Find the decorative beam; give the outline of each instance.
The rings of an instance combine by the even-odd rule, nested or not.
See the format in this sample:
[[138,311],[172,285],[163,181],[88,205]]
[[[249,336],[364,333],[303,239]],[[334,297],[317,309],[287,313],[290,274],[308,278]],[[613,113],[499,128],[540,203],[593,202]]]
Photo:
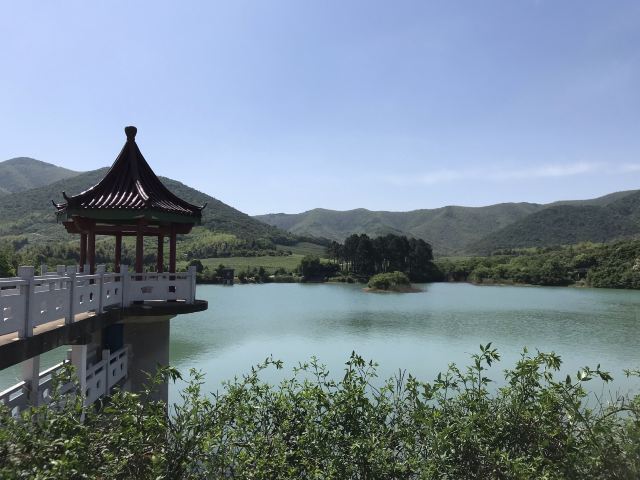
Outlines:
[[[115,235],[119,233],[125,236],[137,236],[140,226],[137,224],[115,224],[111,225],[105,224],[93,225],[94,230],[97,235]],[[73,220],[62,222],[68,233],[88,233],[91,228],[93,220],[74,216]],[[142,228],[143,235],[148,236],[156,236],[160,235],[169,236],[171,227],[163,225],[154,226],[150,225],[143,225]],[[192,224],[174,224],[176,233],[179,234],[188,234],[192,228]]]

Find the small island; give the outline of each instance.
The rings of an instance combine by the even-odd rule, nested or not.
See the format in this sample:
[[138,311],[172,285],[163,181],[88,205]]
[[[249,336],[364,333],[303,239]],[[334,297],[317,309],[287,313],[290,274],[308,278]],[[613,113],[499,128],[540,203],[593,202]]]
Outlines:
[[408,277],[405,273],[397,271],[377,274],[371,277],[368,283],[368,288],[363,289],[368,292],[384,292],[411,293],[420,292],[421,290],[412,286]]

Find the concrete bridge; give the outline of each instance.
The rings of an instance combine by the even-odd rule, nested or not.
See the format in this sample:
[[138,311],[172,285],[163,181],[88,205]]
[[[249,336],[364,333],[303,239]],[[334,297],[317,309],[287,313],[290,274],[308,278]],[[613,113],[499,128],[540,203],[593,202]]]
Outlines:
[[[106,273],[104,266],[98,265],[94,274],[79,272],[79,268],[59,266],[54,273],[42,267],[39,275],[35,275],[34,267],[20,267],[17,277],[0,279],[0,370],[22,362],[22,381],[0,393],[0,400],[16,415],[29,406],[46,404],[50,401],[53,376],[68,362],[73,363],[87,406],[107,394],[116,386],[133,391],[141,390],[146,379],[146,372],[152,373],[158,364],[169,364],[169,320],[177,314],[206,310],[208,302],[195,300],[195,267],[190,267],[187,272],[164,273],[132,273],[123,265],[119,273]],[[71,345],[68,358],[60,364],[41,372],[39,358],[42,353],[64,345]],[[157,398],[167,399],[166,386],[157,392]],[[73,384],[61,386],[60,393],[71,391]]]

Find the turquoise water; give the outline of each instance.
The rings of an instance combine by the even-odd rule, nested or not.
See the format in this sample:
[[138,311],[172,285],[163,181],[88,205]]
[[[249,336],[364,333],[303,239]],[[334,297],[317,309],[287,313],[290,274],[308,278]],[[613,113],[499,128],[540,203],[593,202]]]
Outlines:
[[[431,380],[451,362],[467,365],[470,354],[478,351],[478,345],[493,342],[504,358],[494,373],[498,379],[501,370],[513,364],[525,345],[531,350],[553,351],[561,355],[564,362],[563,373],[573,373],[585,365],[595,366],[599,363],[614,374],[615,381],[609,389],[616,392],[640,391],[640,383],[624,378],[623,368],[640,367],[640,292],[600,289],[487,286],[443,283],[422,285],[424,292],[411,294],[376,294],[363,292],[361,286],[336,284],[282,284],[222,286],[198,286],[198,297],[209,301],[209,311],[174,318],[171,327],[171,363],[185,372],[192,367],[206,372],[206,390],[220,390],[221,381],[249,371],[250,367],[271,355],[284,361],[287,372],[300,361],[306,361],[314,354],[334,372],[339,372],[352,351],[379,363],[380,377],[388,377],[404,369],[424,380]],[[267,379],[274,380],[279,377],[267,374]],[[600,394],[598,383],[592,386]],[[170,394],[176,399],[175,387]]]
[[[501,370],[513,364],[524,346],[560,354],[565,362],[564,373],[573,373],[583,366],[600,364],[614,374],[613,391],[640,391],[640,383],[623,377],[622,368],[640,367],[640,292],[623,290],[494,286],[443,283],[422,285],[424,292],[411,294],[376,294],[363,292],[361,286],[337,284],[281,284],[221,286],[198,285],[198,297],[209,301],[209,311],[175,317],[171,322],[171,363],[184,372],[196,367],[206,373],[206,391],[220,390],[221,381],[246,372],[254,365],[270,355],[285,362],[285,371],[314,355],[338,374],[352,351],[379,363],[380,376],[389,377],[403,368],[424,380],[430,380],[451,362],[467,365],[470,354],[478,351],[478,345],[493,342],[504,358],[494,373],[497,379]],[[0,388],[14,384],[18,371],[17,367],[0,372]],[[42,369],[64,357],[64,348],[43,356]],[[171,398],[177,399],[177,388],[171,388]],[[281,378],[268,372],[267,380]]]

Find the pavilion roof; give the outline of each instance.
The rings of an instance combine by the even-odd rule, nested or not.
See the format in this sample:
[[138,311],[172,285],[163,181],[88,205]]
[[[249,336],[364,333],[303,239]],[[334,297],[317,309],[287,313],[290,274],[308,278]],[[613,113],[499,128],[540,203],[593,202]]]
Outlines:
[[200,224],[203,206],[196,206],[180,198],[167,189],[155,174],[144,158],[135,141],[136,127],[128,126],[125,130],[127,141],[105,177],[96,185],[74,196],[68,196],[63,192],[66,203],[54,203],[58,217],[69,219],[74,216],[90,218],[106,222],[113,221],[119,223],[133,221],[143,218],[148,221],[161,223],[166,222]]

